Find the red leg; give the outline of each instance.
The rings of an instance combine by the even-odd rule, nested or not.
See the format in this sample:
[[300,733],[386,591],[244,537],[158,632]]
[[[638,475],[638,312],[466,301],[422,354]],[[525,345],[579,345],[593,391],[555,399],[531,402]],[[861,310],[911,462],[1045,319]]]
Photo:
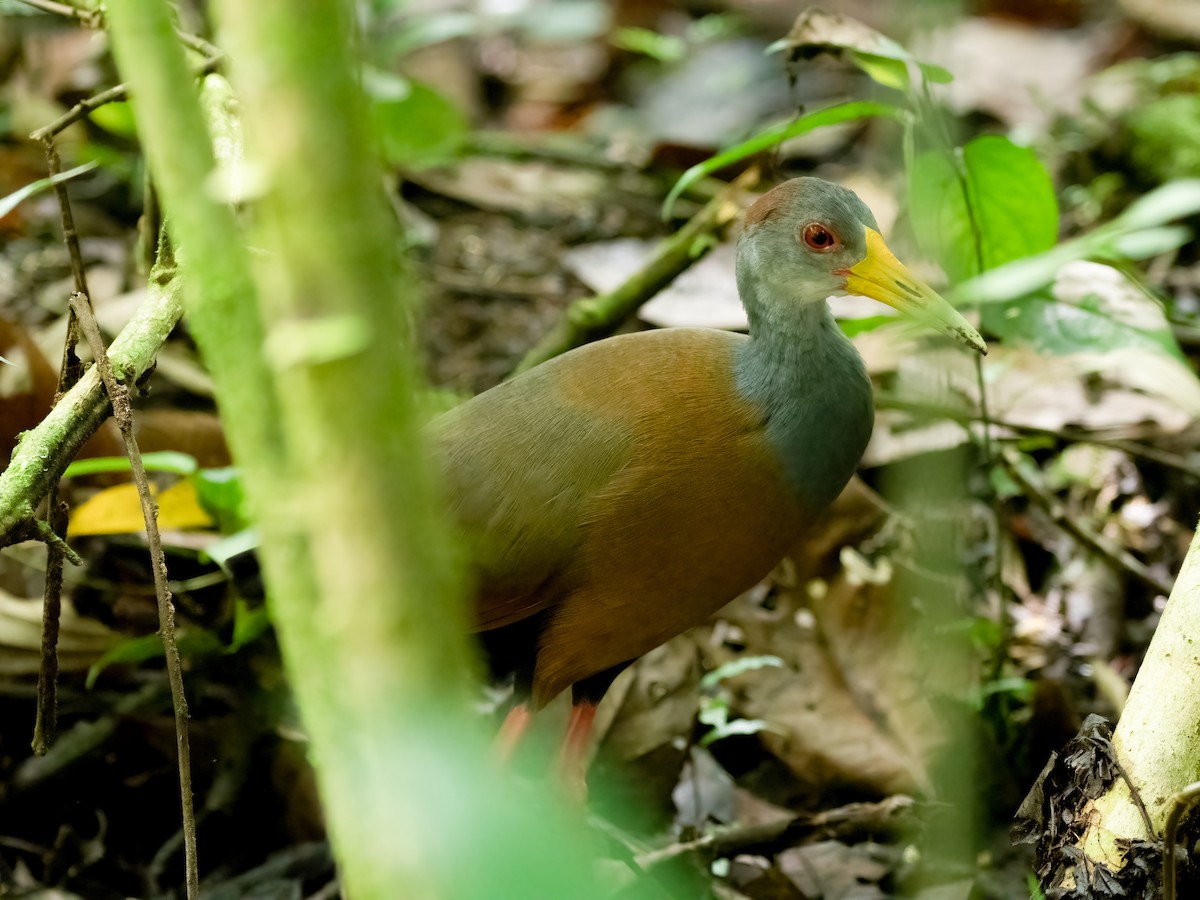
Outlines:
[[594,703],[583,701],[573,705],[560,756],[560,773],[568,793],[582,805],[586,804],[587,794],[586,774],[587,770],[587,756],[597,707]]
[[516,748],[532,720],[532,713],[528,705],[524,703],[520,703],[511,708],[496,735],[493,746],[497,756],[502,763],[507,763],[511,758]]

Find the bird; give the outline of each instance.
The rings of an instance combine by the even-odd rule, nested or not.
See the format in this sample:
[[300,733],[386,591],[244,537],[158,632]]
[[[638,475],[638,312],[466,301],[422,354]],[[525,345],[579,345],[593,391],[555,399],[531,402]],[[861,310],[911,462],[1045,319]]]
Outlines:
[[434,420],[431,436],[449,511],[466,548],[474,583],[473,627],[494,673],[513,678],[514,702],[495,739],[500,755],[510,755],[537,711],[569,688],[573,707],[559,758],[567,784],[585,792],[586,754],[597,705],[617,675],[638,658],[705,619],[768,575],[793,545],[800,531],[834,501],[856,470],[873,427],[872,389],[862,359],[833,317],[826,298],[849,293],[879,300],[985,354],[987,348],[978,332],[945,300],[907,270],[889,250],[868,207],[849,189],[815,177],[800,177],[778,184],[749,206],[736,249],[735,280],[748,320],[748,334],[700,328],[669,328],[611,337],[574,349],[477,395]]

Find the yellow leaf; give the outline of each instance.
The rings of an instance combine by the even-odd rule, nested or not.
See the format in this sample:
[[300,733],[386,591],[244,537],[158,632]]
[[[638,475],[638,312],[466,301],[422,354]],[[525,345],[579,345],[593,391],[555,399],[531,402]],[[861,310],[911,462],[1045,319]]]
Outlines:
[[[145,526],[139,497],[135,484],[127,483],[104,489],[72,512],[67,536],[117,534],[144,532]],[[151,487],[159,507],[158,523],[161,530],[199,529],[212,528],[216,525],[199,503],[193,483],[185,478],[160,493]]]

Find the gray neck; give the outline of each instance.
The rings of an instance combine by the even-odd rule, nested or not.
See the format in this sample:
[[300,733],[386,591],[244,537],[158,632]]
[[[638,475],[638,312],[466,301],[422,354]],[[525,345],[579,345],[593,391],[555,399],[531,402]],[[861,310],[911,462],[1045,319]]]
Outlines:
[[777,457],[786,480],[806,512],[816,513],[834,500],[856,470],[874,425],[871,387],[861,357],[837,325],[824,299],[795,298],[790,305],[760,302],[757,281],[739,272],[739,288],[750,322],[750,339],[741,346],[735,364],[735,383],[740,394],[763,409],[767,416],[766,439]]

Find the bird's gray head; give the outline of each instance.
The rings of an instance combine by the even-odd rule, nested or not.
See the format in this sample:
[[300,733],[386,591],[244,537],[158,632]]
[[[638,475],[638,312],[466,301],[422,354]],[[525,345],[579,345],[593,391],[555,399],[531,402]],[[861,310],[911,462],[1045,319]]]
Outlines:
[[978,333],[939,295],[912,275],[894,256],[883,241],[873,214],[854,192],[816,177],[803,177],[784,182],[761,196],[748,210],[737,250],[737,272],[739,289],[751,315],[769,321],[788,314],[790,308],[823,301],[831,295],[850,293],[877,299],[953,337],[984,354],[987,348]]
[[746,213],[744,230],[739,241],[739,267],[750,266],[759,284],[773,296],[786,297],[798,302],[818,302],[846,290],[846,272],[866,256],[867,227],[879,231],[874,215],[855,193],[843,187],[815,177],[803,177],[784,182],[762,195]]

